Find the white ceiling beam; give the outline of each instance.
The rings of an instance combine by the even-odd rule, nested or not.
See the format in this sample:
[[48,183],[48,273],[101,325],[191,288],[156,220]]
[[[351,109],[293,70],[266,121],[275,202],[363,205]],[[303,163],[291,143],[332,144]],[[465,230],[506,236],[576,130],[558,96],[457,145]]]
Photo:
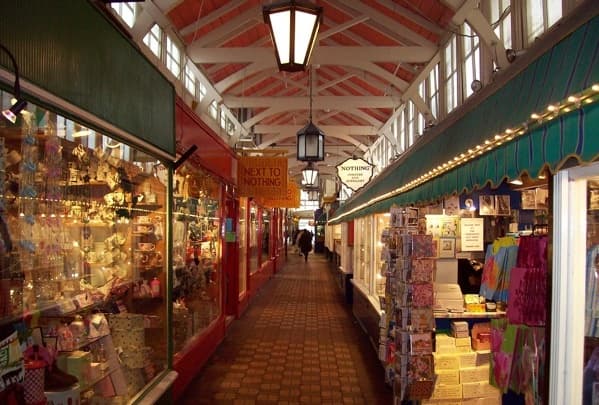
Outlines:
[[378,128],[380,128],[383,124],[384,123],[380,121],[369,114],[357,109],[352,109],[354,110],[345,111],[348,113],[355,116],[360,118],[365,121]]
[[378,0],[378,4],[379,3],[391,10],[414,22],[429,31],[435,34],[439,35],[444,34],[444,30],[439,26],[423,17],[398,4],[390,0]]
[[[313,109],[324,109],[333,106],[338,109],[365,108],[394,108],[399,105],[393,101],[391,97],[373,96],[313,96],[312,101]],[[230,108],[251,107],[268,107],[281,106],[287,110],[304,109],[309,105],[309,97],[303,96],[293,96],[289,97],[285,96],[261,97],[243,97],[229,96],[225,95],[223,99],[224,103]]]
[[164,15],[168,14],[168,13],[180,4],[184,2],[184,0],[151,0],[153,1],[145,0],[144,5],[149,3],[152,2],[159,8]]
[[336,34],[344,31],[354,26],[369,20],[369,16],[357,16],[348,21],[337,25],[330,28],[324,32],[318,34],[318,41],[326,39]]
[[[442,51],[439,51],[429,62],[422,70],[409,87],[404,93],[401,98],[404,102],[408,100],[412,94],[418,94],[418,87],[423,80],[428,77],[430,73],[440,61],[441,59],[440,55]],[[404,108],[406,104],[402,104],[387,120],[384,125],[379,129],[382,131],[387,130],[392,124]],[[435,119],[439,117],[433,117]]]
[[[352,65],[358,54],[361,61],[378,62],[387,62],[426,63],[437,51],[438,47],[416,46],[319,46],[312,52],[311,65]],[[273,48],[256,47],[196,48],[194,45],[193,49],[188,48],[189,55],[195,63],[205,64],[258,62],[266,59],[275,61]]]
[[495,61],[500,69],[505,69],[509,64],[506,54],[504,44],[494,31],[489,22],[482,13],[478,5],[478,1],[468,0],[462,6],[452,17],[452,21],[455,25],[460,26],[466,21],[478,35],[483,44],[488,48]]
[[269,78],[278,72],[278,68],[274,67],[273,68],[264,70],[252,76],[251,78],[245,79],[234,85],[229,88],[229,93],[236,92],[240,95],[250,88],[260,83]]
[[436,45],[419,34],[404,26],[386,15],[363,3],[358,1],[347,2],[347,1],[342,2],[329,0],[329,2],[335,4],[335,8],[343,9],[347,7],[356,11],[361,15],[367,15],[373,22],[406,39],[415,44],[418,44],[424,46],[434,46]]
[[258,123],[264,119],[270,116],[286,111],[287,109],[280,106],[274,106],[276,107],[271,107],[253,116],[249,119],[243,122],[242,125],[246,128],[250,128]]
[[201,48],[207,47],[211,44],[218,43],[231,38],[232,34],[238,33],[240,28],[245,29],[249,25],[254,25],[257,23],[262,21],[261,9],[258,7],[251,7],[250,9],[236,16],[224,24],[206,34],[201,36],[193,41],[188,47],[188,53],[190,55],[196,51],[201,51]]
[[134,24],[130,31],[132,37],[135,42],[140,43],[145,35],[160,18],[164,19],[160,25],[162,25],[167,20],[162,13],[153,2],[147,2],[140,5],[141,11],[136,15]]
[[[333,125],[318,125],[319,128],[324,131],[326,135],[333,133],[340,135],[352,135],[356,136],[363,135],[376,135],[378,131],[374,126],[361,126],[357,125],[353,126]],[[291,133],[296,134],[304,125],[265,125],[259,124],[254,126],[254,132],[257,133],[267,134],[278,133]]]
[[[205,25],[209,24],[213,22],[217,19],[225,15],[231,11],[239,7],[239,4],[234,1],[228,3],[204,16],[200,16],[200,18],[196,20],[191,24],[184,27],[180,30],[182,36],[190,34],[196,31]],[[202,11],[200,8],[200,13]]]
[[[365,152],[368,148],[366,145],[348,135],[342,134],[338,134],[334,132],[325,132],[325,137],[340,139],[355,146],[357,148]],[[274,143],[277,143],[285,139],[292,137],[295,139],[296,135],[296,132],[291,133],[278,134],[267,138],[269,139],[265,141],[258,145],[258,149],[263,149],[270,146]],[[325,147],[326,150],[326,144]]]
[[455,11],[459,9],[467,0],[439,0],[448,7]]
[[354,73],[349,73],[342,76],[340,76],[321,85],[316,88],[316,93],[322,92],[323,91],[329,88],[348,80],[357,75]]
[[360,68],[371,73],[376,76],[378,76],[394,86],[400,90],[403,91],[409,87],[409,83],[402,79],[396,76],[384,69],[374,63],[361,61],[356,60],[353,66]]
[[272,56],[273,61],[267,60],[262,61],[253,63],[241,69],[233,74],[228,76],[224,79],[214,85],[214,87],[220,94],[224,94],[229,88],[246,77],[252,75],[265,69],[271,69],[273,65],[276,65],[274,54]]

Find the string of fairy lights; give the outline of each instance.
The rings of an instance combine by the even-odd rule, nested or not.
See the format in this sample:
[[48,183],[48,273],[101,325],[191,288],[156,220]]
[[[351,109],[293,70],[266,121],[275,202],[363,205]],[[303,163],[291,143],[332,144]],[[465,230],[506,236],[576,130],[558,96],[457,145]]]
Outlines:
[[368,201],[330,219],[332,221],[337,221],[363,209],[373,204],[407,192],[472,160],[492,151],[505,143],[510,142],[544,124],[561,116],[596,102],[599,97],[599,84],[593,84],[592,86],[580,92],[572,94],[560,101],[548,105],[545,110],[531,113],[529,119],[521,124],[507,128],[502,132],[496,134],[480,143],[469,148],[446,162],[440,164],[403,185],[388,192],[374,197]]

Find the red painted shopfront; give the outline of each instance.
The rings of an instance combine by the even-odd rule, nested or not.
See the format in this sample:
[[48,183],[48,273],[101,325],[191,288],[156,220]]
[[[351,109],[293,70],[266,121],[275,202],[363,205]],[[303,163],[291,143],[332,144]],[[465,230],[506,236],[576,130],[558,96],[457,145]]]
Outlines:
[[232,149],[181,100],[176,100],[176,121],[177,153],[181,156],[195,144],[198,148],[175,172],[173,212],[174,221],[173,230],[173,288],[174,368],[179,374],[173,389],[173,398],[178,399],[224,338],[227,327],[244,312],[257,292],[285,262],[284,230],[286,225],[284,215],[285,210],[260,206],[251,198],[236,196],[237,157]]

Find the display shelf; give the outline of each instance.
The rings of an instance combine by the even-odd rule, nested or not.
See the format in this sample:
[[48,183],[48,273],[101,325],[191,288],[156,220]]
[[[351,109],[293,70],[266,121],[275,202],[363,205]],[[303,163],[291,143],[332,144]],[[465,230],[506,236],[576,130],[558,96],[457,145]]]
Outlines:
[[119,369],[118,367],[114,367],[107,370],[101,375],[94,379],[80,383],[80,392],[86,391],[93,388],[94,386],[95,385],[104,379],[108,377],[114,373]]
[[436,312],[434,314],[435,319],[452,319],[469,318],[471,319],[502,318],[506,316],[506,312],[502,311],[497,311],[495,312],[446,312],[442,313]]
[[[107,336],[109,336],[109,334],[105,335],[103,335],[98,337],[89,339],[85,339],[85,341],[81,341],[75,345],[75,347],[71,350],[59,350],[58,352],[59,354],[64,353],[68,353],[73,352],[90,345],[97,342],[101,340]],[[53,336],[48,336],[51,337]]]
[[135,204],[130,207],[131,211],[139,210],[143,210],[144,212],[149,211],[155,211],[163,207],[159,204]]

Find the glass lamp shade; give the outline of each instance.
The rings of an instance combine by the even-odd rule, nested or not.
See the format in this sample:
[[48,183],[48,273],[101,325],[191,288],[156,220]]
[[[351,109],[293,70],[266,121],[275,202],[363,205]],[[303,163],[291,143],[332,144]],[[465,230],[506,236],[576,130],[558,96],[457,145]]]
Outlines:
[[305,70],[314,46],[322,17],[322,8],[308,2],[291,0],[277,3],[263,7],[264,22],[268,25],[275,48],[279,70],[292,72]]
[[318,171],[314,166],[312,162],[311,162],[307,164],[307,165],[302,171],[302,176],[303,184],[309,187],[316,185],[318,180]]
[[307,125],[297,132],[297,160],[302,161],[324,161],[324,132],[310,121]]

